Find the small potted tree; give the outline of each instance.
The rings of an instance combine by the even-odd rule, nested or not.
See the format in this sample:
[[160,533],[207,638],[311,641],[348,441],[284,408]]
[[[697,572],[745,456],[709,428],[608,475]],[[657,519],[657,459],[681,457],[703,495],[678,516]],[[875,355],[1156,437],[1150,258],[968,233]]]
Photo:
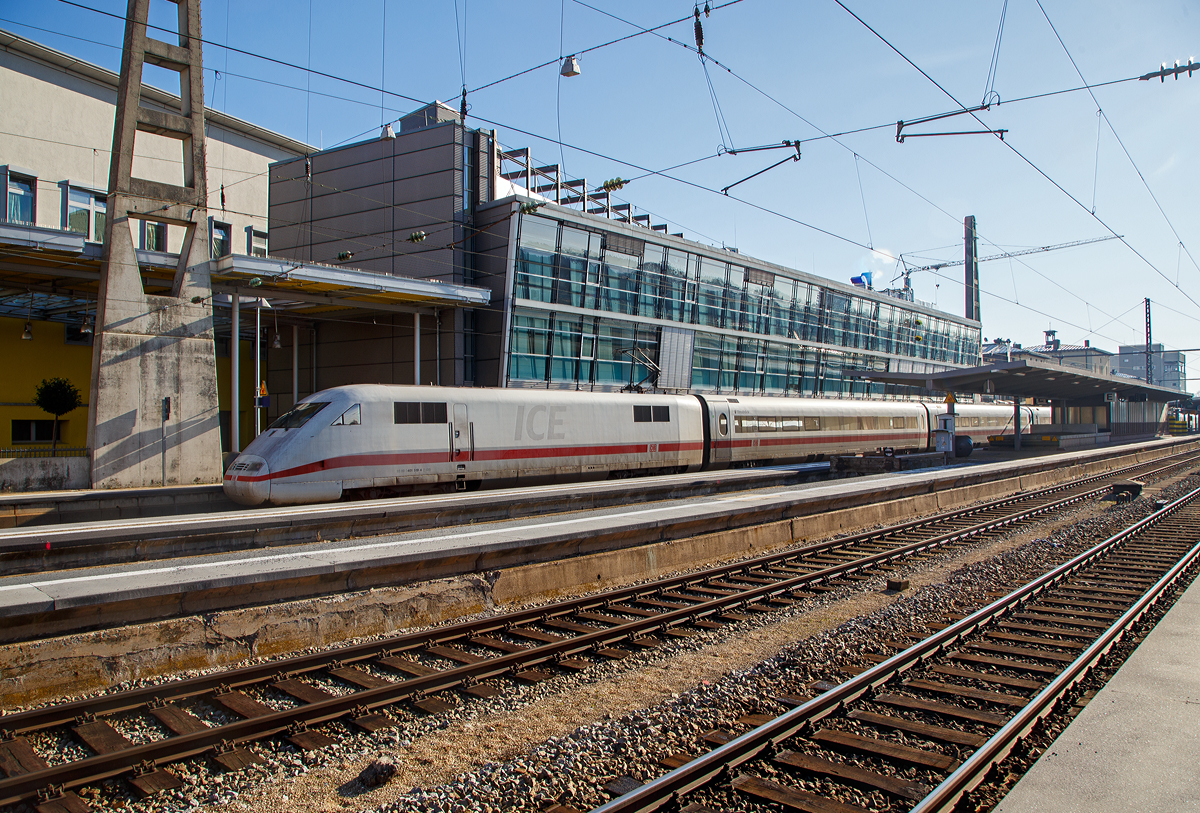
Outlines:
[[54,424],[52,434],[52,450],[51,457],[55,456],[58,436],[58,421],[61,416],[74,410],[82,404],[80,392],[76,386],[67,379],[60,377],[45,379],[36,387],[35,393],[34,404],[46,412],[54,415]]

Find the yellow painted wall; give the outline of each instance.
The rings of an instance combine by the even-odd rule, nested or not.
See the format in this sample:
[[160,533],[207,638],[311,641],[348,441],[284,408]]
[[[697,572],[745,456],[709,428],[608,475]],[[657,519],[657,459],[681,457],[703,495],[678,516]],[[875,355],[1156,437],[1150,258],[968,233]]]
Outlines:
[[[33,339],[28,341],[21,339],[26,320],[0,317],[0,356],[3,360],[0,377],[0,447],[12,448],[12,420],[52,420],[53,416],[32,405],[36,387],[42,380],[57,377],[67,378],[79,388],[84,405],[62,417],[60,446],[85,447],[87,440],[87,402],[89,397],[92,347],[65,343],[65,325],[61,323],[33,321],[32,326]],[[50,447],[48,443],[17,444],[23,447]]]
[[[243,449],[254,439],[253,422],[254,417],[253,404],[255,393],[253,341],[241,341],[240,365],[239,372],[240,383],[239,390],[240,412],[240,433],[241,442],[239,448]],[[232,362],[230,357],[217,357],[217,372],[219,409],[222,413],[230,411],[231,391],[231,374]]]
[[[36,386],[44,379],[60,376],[67,379],[80,389],[83,406],[61,418],[61,447],[85,447],[87,442],[87,402],[89,398],[92,346],[65,343],[65,325],[61,323],[33,321],[33,340],[27,342],[21,338],[26,320],[0,317],[0,384],[0,448],[49,447],[49,443],[12,443],[12,420],[52,420],[53,416],[32,405]],[[241,410],[241,449],[253,439],[253,401],[255,390],[252,341],[242,341],[241,346],[240,392]],[[225,413],[230,409],[231,359],[219,356],[217,366],[219,410]]]

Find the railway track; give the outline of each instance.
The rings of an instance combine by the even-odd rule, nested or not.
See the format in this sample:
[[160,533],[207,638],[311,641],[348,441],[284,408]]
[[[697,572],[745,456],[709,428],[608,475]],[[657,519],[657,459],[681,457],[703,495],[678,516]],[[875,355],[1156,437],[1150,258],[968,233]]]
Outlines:
[[704,739],[713,750],[692,760],[680,754],[663,761],[673,771],[597,809],[596,813],[620,813],[674,809],[695,812],[776,809],[830,813],[973,810],[969,794],[1052,713],[1065,711],[1077,698],[1078,687],[1161,599],[1194,575],[1200,561],[1200,492],[1198,488],[1052,571],[812,699],[786,698],[795,708],[744,733],[714,730]]
[[[279,736],[302,750],[321,748],[335,739],[319,726],[338,720],[368,732],[393,725],[397,714],[438,713],[468,698],[498,695],[506,681],[537,683],[561,671],[580,671],[601,660],[617,660],[673,637],[685,637],[786,605],[905,558],[1007,531],[1018,523],[1106,493],[1113,478],[1165,476],[1196,463],[1198,455],[1190,454],[1013,498],[657,582],[372,643],[246,667],[151,688],[113,694],[0,717],[0,804],[29,803],[41,813],[88,810],[73,790],[119,776],[140,793],[149,794],[179,786],[168,764],[205,755],[222,768],[235,770],[259,759],[246,743]],[[73,742],[81,759],[65,760],[33,747],[38,740],[56,739]],[[130,739],[130,720],[158,735]]]

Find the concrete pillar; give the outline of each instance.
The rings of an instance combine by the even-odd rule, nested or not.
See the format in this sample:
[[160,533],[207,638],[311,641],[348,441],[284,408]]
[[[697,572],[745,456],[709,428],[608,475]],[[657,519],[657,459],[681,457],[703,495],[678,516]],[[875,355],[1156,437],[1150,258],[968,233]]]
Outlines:
[[254,406],[254,416],[255,438],[261,433],[261,411],[258,398],[261,394],[260,384],[261,378],[261,352],[262,348],[261,333],[261,311],[262,299],[258,298],[255,308],[254,364],[254,391],[255,395]]
[[299,337],[299,330],[298,325],[293,325],[292,330],[292,366],[293,370],[292,381],[292,406],[294,407],[299,399],[298,391],[299,369],[298,365],[299,353],[298,345]]
[[1021,406],[1019,397],[1014,396],[1014,449],[1018,452],[1021,448],[1021,417],[1020,408]]
[[231,303],[232,307],[231,338],[231,371],[232,375],[231,386],[231,450],[235,453],[240,452],[240,293],[236,288],[232,294]]
[[421,359],[421,348],[420,344],[421,328],[421,317],[419,313],[414,313],[414,384],[421,385],[420,365]]

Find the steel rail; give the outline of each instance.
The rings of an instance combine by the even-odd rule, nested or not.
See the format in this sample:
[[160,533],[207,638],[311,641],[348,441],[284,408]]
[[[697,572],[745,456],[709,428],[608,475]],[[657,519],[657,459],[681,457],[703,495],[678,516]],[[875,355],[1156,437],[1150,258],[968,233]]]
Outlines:
[[[647,813],[678,802],[680,796],[707,784],[721,775],[804,731],[807,726],[859,698],[881,687],[893,678],[929,657],[944,651],[955,643],[1098,560],[1121,543],[1164,520],[1180,508],[1200,497],[1200,489],[1196,489],[1165,507],[1142,519],[1060,566],[870,669],[767,723],[596,809],[592,813]],[[968,782],[977,775],[981,765],[990,766],[994,758],[982,757],[969,772],[960,767],[955,785],[963,789],[948,788],[944,793],[960,795]],[[998,754],[1003,747],[998,740],[991,750]],[[1200,544],[1187,555],[1194,556]]]
[[[887,562],[948,544],[1086,499],[1105,490],[1100,488],[1077,492],[1050,503],[1037,503],[1048,494],[1078,489],[1081,485],[1118,476],[1115,471],[1023,495],[1012,496],[963,510],[788,551],[641,586],[434,631],[303,657],[300,664],[292,659],[110,697],[96,698],[0,718],[0,734],[9,735],[67,723],[83,715],[139,708],[150,700],[171,701],[196,697],[214,689],[235,689],[273,678],[292,677],[332,665],[352,663],[505,629],[650,596],[663,591],[753,570],[773,562],[801,560],[803,556],[883,538],[889,535],[1024,502],[1035,503],[1017,514],[1001,517],[798,576],[580,636],[411,679],[190,734],[171,737],[0,781],[0,805],[30,798],[31,791],[51,786],[75,788],[126,773],[135,766],[165,764],[201,754],[213,747],[222,747],[329,722],[353,711],[357,713],[558,660],[729,611],[824,581],[830,581]],[[1176,461],[1153,471],[1162,472],[1188,461]],[[1145,468],[1148,462],[1121,471]]]
[[[258,683],[284,672],[297,675],[325,668],[333,660],[351,664],[378,657],[384,649],[391,654],[437,643],[446,643],[548,618],[557,618],[692,585],[825,552],[848,547],[998,509],[1036,501],[1044,497],[1122,475],[1148,464],[1057,485],[1032,493],[1013,495],[973,506],[781,552],[770,553],[729,565],[717,566],[647,584],[623,588],[588,597],[566,600],[490,618],[453,624],[446,627],[398,636],[384,643],[373,642],[261,664],[112,695],[84,699],[0,717],[0,732],[23,733],[70,722],[82,714],[114,713],[137,708],[152,700],[176,701],[198,696],[223,686],[238,688]],[[982,533],[1022,519],[1027,515],[1023,512],[954,531],[924,542],[941,542],[956,534],[960,536]],[[1105,488],[1097,488],[1033,508],[1044,512],[1099,494]],[[1161,471],[1180,463],[1174,463],[1153,471]]]
[[999,764],[1039,721],[1054,711],[1056,705],[1078,683],[1087,677],[1098,662],[1127,634],[1130,629],[1200,557],[1200,543],[1197,544],[1090,646],[1010,721],[997,732],[913,809],[910,813],[933,813],[950,810],[964,794],[968,794],[984,781],[993,767]]
[[[172,737],[0,780],[0,805],[29,800],[38,790],[51,786],[72,789],[124,774],[142,764],[164,765],[201,754],[215,747],[250,741],[338,719],[353,711],[363,712],[488,678],[501,676],[636,639],[647,634],[718,615],[818,583],[830,581],[888,562],[978,535],[1091,497],[1105,489],[1091,489],[1045,504],[1031,506],[1028,510],[780,581],[606,629],[445,670],[433,674],[231,723],[204,731]],[[609,595],[593,597],[586,606],[599,607],[662,591],[662,585],[650,590],[644,586],[624,592],[626,597],[618,600]],[[431,645],[428,635],[411,635],[412,645],[376,645],[369,658]],[[87,701],[77,701],[54,711],[63,723],[83,713],[96,711]],[[520,625],[509,617],[471,624],[476,634]],[[520,614],[529,622],[549,617],[545,607]],[[35,711],[0,719],[6,727],[39,713]],[[295,674],[278,662],[272,670],[256,666],[256,672]],[[434,641],[458,640],[466,634],[434,635]],[[220,687],[222,675],[200,679]],[[694,574],[671,581],[704,581]],[[227,685],[232,689],[255,681],[246,681]],[[73,714],[62,720],[69,706]],[[31,730],[17,726],[9,731]],[[714,569],[727,574],[730,568]]]

